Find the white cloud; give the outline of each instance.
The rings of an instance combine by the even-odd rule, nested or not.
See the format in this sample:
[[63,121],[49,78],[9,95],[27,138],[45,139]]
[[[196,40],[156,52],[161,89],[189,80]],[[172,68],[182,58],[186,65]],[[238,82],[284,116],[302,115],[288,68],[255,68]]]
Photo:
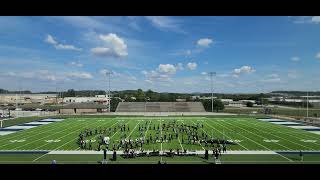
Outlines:
[[239,77],[239,75],[244,74],[249,74],[255,72],[255,69],[251,68],[253,67],[247,66],[241,66],[243,67],[234,69],[233,74],[234,77]]
[[291,61],[296,62],[300,61],[300,58],[298,57],[293,57],[292,56]]
[[122,38],[121,38],[115,34],[111,33],[110,33],[106,35],[101,35],[100,34],[99,39],[103,41],[105,45],[104,47],[96,47],[91,49],[91,51],[94,55],[101,56],[107,56],[120,57],[124,57],[128,55],[127,49],[127,45]]
[[71,73],[66,73],[66,76],[71,78],[82,79],[92,79],[93,77],[90,73],[86,72],[69,72]]
[[268,77],[273,78],[278,78],[280,76],[277,74],[271,74],[269,75],[268,76]]
[[56,44],[58,45],[55,45],[55,48],[59,50],[71,50],[80,51],[83,49],[79,48],[76,47],[72,45]]
[[53,45],[56,49],[61,50],[69,50],[80,51],[83,49],[79,48],[78,48],[73,45],[62,44],[57,42],[52,35],[48,34],[44,41],[49,44]]
[[140,72],[143,74],[146,75],[148,72],[144,70]]
[[292,79],[294,79],[298,78],[298,74],[296,70],[290,70],[288,73],[288,77]]
[[56,45],[57,43],[51,35],[47,35],[47,39],[46,37],[45,42],[46,42],[50,44]]
[[267,75],[267,78],[262,80],[261,81],[261,82],[266,83],[276,83],[281,82],[281,80],[278,74],[274,73],[272,74]]
[[281,79],[279,78],[271,78],[267,79],[261,81],[263,82],[268,83],[276,83],[281,82]]
[[161,73],[171,74],[175,74],[176,72],[176,67],[174,65],[170,64],[161,64],[159,65],[157,70]]
[[9,72],[4,74],[4,75],[17,78],[30,79],[34,79],[48,81],[53,81],[57,80],[57,79],[56,75],[51,72],[47,70],[36,70],[38,71],[21,72],[18,73],[14,72]]
[[212,42],[213,44],[213,40],[209,38],[201,38],[203,39],[199,39],[197,42],[197,45],[204,47],[209,47]]
[[207,72],[202,72],[201,75],[207,75]]
[[[298,17],[294,17],[293,19],[293,23],[300,24],[320,24],[320,16],[300,16]],[[290,16],[289,18],[291,18]]]
[[195,70],[197,67],[197,63],[193,62],[190,62],[187,64],[187,68],[190,70]]
[[110,72],[112,74],[110,75],[114,77],[118,77],[122,76],[122,74],[115,71],[110,70],[106,69],[101,69],[99,72],[100,74],[106,76],[106,73]]
[[77,61],[74,61],[70,63],[72,66],[81,67],[83,67],[83,63],[82,65],[79,61],[75,62]]
[[181,33],[185,33],[180,27],[178,21],[177,21],[170,17],[164,16],[146,16],[145,18],[150,21],[153,26],[161,30],[168,30]]
[[151,80],[147,80],[149,79],[145,80],[147,83],[151,83],[152,85],[153,81]]
[[320,59],[320,52],[318,52],[315,57],[318,59]]
[[320,16],[314,16],[311,18],[311,22],[316,23],[314,24],[319,24],[320,22]]
[[91,51],[94,55],[101,56],[117,56],[114,51],[113,52],[110,48],[102,47],[95,47],[97,48],[92,48]]
[[176,67],[177,70],[184,70],[183,64],[182,63],[178,63]]
[[146,71],[141,71],[141,73],[145,75],[147,82],[155,82],[153,81],[162,82],[172,82],[172,78],[171,77],[176,73],[177,69],[174,65],[170,64],[159,64],[158,68],[156,70]]

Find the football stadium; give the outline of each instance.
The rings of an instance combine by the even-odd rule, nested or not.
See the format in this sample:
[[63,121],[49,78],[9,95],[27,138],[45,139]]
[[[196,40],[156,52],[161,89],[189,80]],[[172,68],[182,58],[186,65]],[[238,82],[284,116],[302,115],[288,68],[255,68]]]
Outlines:
[[320,164],[320,74],[319,67],[320,51],[316,49],[320,44],[320,16],[247,17],[181,16],[87,17],[80,16],[60,17],[25,17],[21,16],[9,17],[0,17],[0,164],[119,164],[123,165],[150,164],[303,164]]
[[[217,164],[276,163],[320,163],[320,155],[319,128],[288,120],[274,118],[261,115],[228,115],[222,114],[212,115],[183,115],[191,112],[195,114],[205,110],[200,103],[190,103],[185,107],[180,103],[175,103],[181,115],[167,115],[171,113],[159,111],[144,115],[142,111],[139,115],[62,115],[55,117],[43,117],[29,122],[6,127],[1,129],[0,144],[0,163],[22,163],[31,164],[35,163],[46,164],[51,163],[53,160],[61,164],[95,164],[99,163],[116,164],[155,164],[159,163],[176,164],[204,164],[213,163]],[[131,103],[118,104],[117,111],[126,112],[140,111],[141,103]],[[165,107],[169,104],[157,102],[157,110]],[[147,106],[147,111],[156,109],[153,102],[151,106]],[[188,113],[184,108],[188,107]]]

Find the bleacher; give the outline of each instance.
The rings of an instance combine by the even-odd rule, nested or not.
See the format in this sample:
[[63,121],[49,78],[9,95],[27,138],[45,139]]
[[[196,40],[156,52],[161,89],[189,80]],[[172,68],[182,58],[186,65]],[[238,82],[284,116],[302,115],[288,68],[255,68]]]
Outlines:
[[205,110],[201,102],[120,102],[117,107],[116,112],[205,112]]

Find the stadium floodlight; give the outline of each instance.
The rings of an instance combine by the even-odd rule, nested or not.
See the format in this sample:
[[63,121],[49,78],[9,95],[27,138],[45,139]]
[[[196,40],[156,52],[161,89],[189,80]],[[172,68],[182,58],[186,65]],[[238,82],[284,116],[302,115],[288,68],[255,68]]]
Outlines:
[[216,74],[216,72],[210,72],[207,74],[209,74],[211,82],[211,103],[212,107],[211,105],[212,111],[213,113],[213,76],[217,75]]
[[111,95],[110,82],[110,78],[112,74],[112,72],[111,71],[107,71],[106,74],[106,75],[108,78],[108,89],[109,87],[108,93],[109,103],[108,107],[108,111],[111,112]]
[[307,94],[307,119],[309,115],[308,110],[309,98],[308,91]]

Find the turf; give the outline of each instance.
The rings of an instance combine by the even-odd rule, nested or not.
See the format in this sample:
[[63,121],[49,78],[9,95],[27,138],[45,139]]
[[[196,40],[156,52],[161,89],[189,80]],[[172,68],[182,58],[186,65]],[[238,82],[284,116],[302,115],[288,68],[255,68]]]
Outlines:
[[[0,150],[80,150],[80,146],[76,143],[80,132],[87,128],[112,128],[116,127],[120,124],[125,124],[130,127],[130,131],[125,133],[127,137],[138,138],[140,134],[138,130],[139,125],[147,127],[147,130],[143,132],[145,137],[155,136],[156,132],[153,127],[164,123],[168,124],[174,120],[179,124],[193,125],[198,123],[204,126],[198,130],[199,134],[204,133],[215,138],[236,142],[234,145],[227,145],[227,150],[255,151],[259,150],[274,151],[297,151],[301,150],[316,151],[320,151],[320,135],[315,134],[302,130],[295,129],[258,120],[254,118],[246,117],[233,118],[223,117],[214,118],[206,117],[122,117],[102,118],[97,117],[91,118],[78,117],[74,118],[68,118],[63,121],[49,124],[3,136],[0,136]],[[65,155],[43,154],[2,154],[0,156],[0,163],[48,163],[55,157],[59,163],[96,163],[102,159],[102,155]],[[271,155],[229,155],[221,156],[221,163],[300,163],[298,155],[291,154]],[[211,146],[206,147],[202,144],[187,144],[187,136],[179,135],[179,138],[170,142],[144,144],[143,148],[146,150],[161,150],[166,151],[170,149],[202,150],[206,149],[211,150]],[[147,157],[131,159],[123,159],[119,156],[118,161],[109,163],[156,163],[161,159],[170,163],[210,163],[210,158],[207,162],[201,155],[194,157]],[[111,145],[118,142],[122,134],[118,129],[110,133],[111,141]],[[320,155],[305,155],[305,162],[318,163],[320,160]],[[161,129],[160,134],[170,134],[172,130]],[[93,148],[97,149],[97,142],[93,142]],[[316,140],[312,142],[305,142],[302,140]],[[93,136],[88,139],[98,139]],[[181,142],[184,137],[184,143]]]

